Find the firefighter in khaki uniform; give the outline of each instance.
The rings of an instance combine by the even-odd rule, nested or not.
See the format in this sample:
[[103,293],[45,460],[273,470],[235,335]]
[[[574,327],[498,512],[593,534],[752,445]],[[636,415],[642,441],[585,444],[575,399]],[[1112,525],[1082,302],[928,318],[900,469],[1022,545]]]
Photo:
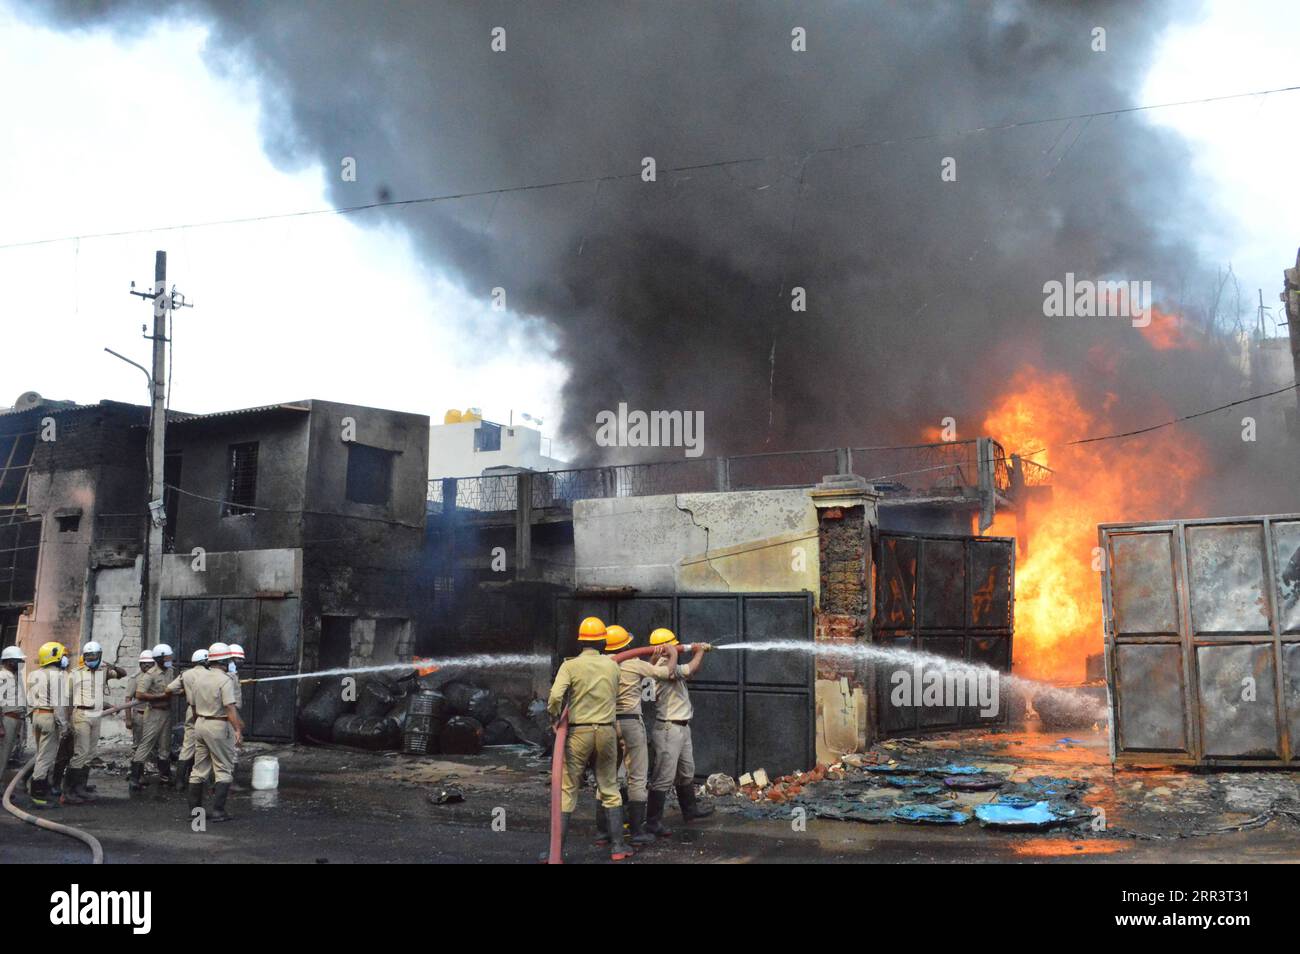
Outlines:
[[134,698],[143,704],[137,719],[141,726],[141,732],[133,751],[130,771],[129,788],[133,791],[142,791],[145,787],[143,776],[149,758],[156,753],[159,778],[163,785],[170,783],[169,753],[170,739],[165,737],[170,728],[170,697],[167,688],[171,676],[154,664],[152,652],[148,659],[141,653],[141,670],[136,679]]
[[80,664],[68,672],[68,685],[72,714],[73,753],[65,776],[61,801],[70,805],[91,801],[95,798],[87,787],[90,761],[98,744],[106,680],[126,677],[125,671],[113,665],[104,666],[102,662],[102,647],[96,642],[85,643]]
[[[132,750],[139,746],[143,728],[143,716],[146,707],[131,705],[123,710],[123,721],[126,728],[132,732]],[[136,700],[136,692],[140,677],[147,671],[154,666],[154,660],[151,651],[144,650],[139,654],[137,662],[140,671],[135,675],[128,677],[125,688],[126,701],[133,704]]]
[[[229,673],[210,664],[191,671],[186,681],[187,696],[195,714],[194,734],[195,758],[188,794],[190,810],[201,807],[207,775],[211,770],[215,783],[213,809],[208,815],[209,820],[216,822],[230,820],[224,808],[232,782],[236,748],[242,741],[243,725],[234,702],[234,693]],[[208,658],[226,658],[229,648],[219,643],[209,647]]]
[[36,759],[30,778],[29,794],[33,805],[41,809],[49,805],[49,786],[48,777],[57,757],[60,739],[71,731],[65,670],[67,663],[66,648],[59,642],[47,642],[39,647],[37,659],[39,669],[28,674],[27,697],[36,751]]
[[[710,644],[701,642],[692,644],[692,657],[689,663],[671,666],[671,678],[658,680],[656,695],[656,721],[653,733],[655,758],[650,780],[647,827],[652,834],[664,836],[672,834],[661,824],[669,789],[675,787],[684,822],[712,815],[712,807],[700,807],[696,801],[693,778],[695,772],[690,726],[693,712],[686,681],[698,671],[705,653],[713,649]],[[649,641],[651,646],[662,647],[655,660],[666,658],[674,661],[678,639],[672,631],[661,627],[652,633]]]
[[[646,732],[642,716],[642,686],[645,679],[671,680],[675,661],[675,653],[672,658],[653,663],[643,658],[630,658],[619,663],[619,690],[616,709],[616,725],[619,741],[624,753],[623,762],[626,768],[628,814],[631,844],[637,846],[654,843],[654,835],[646,830],[649,761]],[[606,653],[613,654],[626,650],[633,641],[632,635],[621,626],[612,625],[607,628]],[[606,826],[598,811],[599,844],[608,838]]]
[[618,745],[615,719],[619,680],[618,664],[601,653],[606,637],[604,622],[590,616],[581,622],[578,638],[581,650],[578,656],[566,660],[559,668],[548,698],[548,710],[553,718],[559,719],[567,702],[569,714],[561,794],[561,852],[585,768],[594,755],[596,784],[611,835],[610,860],[619,861],[631,855],[623,839],[622,805],[617,782]]
[[21,724],[25,714],[18,678],[18,669],[26,661],[23,652],[15,646],[9,646],[0,653],[0,778],[2,778],[11,756],[19,740]]
[[188,784],[195,758],[194,729],[194,712],[189,684],[191,676],[207,666],[208,650],[199,649],[194,651],[191,657],[192,667],[186,670],[168,684],[166,688],[167,692],[173,695],[183,693],[186,700],[185,711],[184,734],[179,756],[176,779],[177,791],[183,790]]

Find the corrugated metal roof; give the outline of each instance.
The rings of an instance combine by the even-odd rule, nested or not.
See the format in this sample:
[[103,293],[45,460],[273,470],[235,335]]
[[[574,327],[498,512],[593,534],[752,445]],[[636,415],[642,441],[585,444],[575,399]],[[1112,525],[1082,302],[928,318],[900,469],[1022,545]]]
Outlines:
[[310,412],[309,402],[304,403],[288,403],[274,404],[248,408],[214,412],[206,414],[191,415],[187,414],[182,416],[178,414],[177,418],[171,421],[172,424],[182,424],[205,420],[241,416],[255,415],[280,411],[290,411],[302,413]]

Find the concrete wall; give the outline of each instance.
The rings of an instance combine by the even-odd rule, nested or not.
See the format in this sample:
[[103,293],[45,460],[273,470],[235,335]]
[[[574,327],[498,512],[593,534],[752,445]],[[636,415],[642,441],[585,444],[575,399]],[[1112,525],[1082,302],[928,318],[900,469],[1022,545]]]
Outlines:
[[668,495],[576,501],[573,513],[576,587],[630,586],[643,591],[678,592],[733,591],[760,592],[819,591],[817,515],[806,489]]
[[[42,518],[36,587],[30,615],[21,619],[17,640],[32,666],[38,646],[55,639],[74,652],[82,645],[82,608],[87,594],[88,578],[100,515],[143,511],[146,485],[141,409],[129,405],[103,404],[49,412],[32,411],[30,425],[39,429],[42,417],[54,418],[53,440],[38,440],[32,456],[27,503],[28,514]],[[60,530],[58,516],[76,517],[76,529]]]
[[542,454],[542,433],[530,427],[501,425],[501,449],[497,451],[474,451],[474,432],[482,422],[475,422],[435,425],[429,428],[428,478],[478,476],[489,467],[511,467],[542,471],[564,469],[570,466],[565,462]]
[[[211,552],[256,549],[294,548],[301,545],[301,513],[306,501],[309,419],[308,412],[283,411],[270,413],[242,414],[178,423],[168,428],[167,453],[181,455],[180,486],[186,491],[177,502],[176,552],[187,552],[197,546]],[[228,497],[229,445],[257,441],[258,455],[255,506],[272,509],[237,515],[224,515],[220,501]]]

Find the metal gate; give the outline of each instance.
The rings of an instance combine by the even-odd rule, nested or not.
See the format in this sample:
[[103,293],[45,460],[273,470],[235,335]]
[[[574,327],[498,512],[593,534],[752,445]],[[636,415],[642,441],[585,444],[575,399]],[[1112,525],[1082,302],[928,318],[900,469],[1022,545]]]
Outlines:
[[[258,678],[299,672],[301,651],[299,598],[218,597],[163,599],[160,621],[162,640],[173,647],[179,664],[187,664],[194,650],[207,647],[215,641],[239,643],[245,650],[246,662],[240,678]],[[244,686],[241,715],[246,725],[246,738],[271,741],[292,741],[294,734],[298,681],[290,680]],[[183,699],[173,700],[173,719],[183,721]]]
[[[1011,672],[1014,602],[1014,539],[999,537],[979,537],[880,532],[874,542],[875,594],[873,638],[876,643],[982,664],[1002,672]],[[874,686],[876,723],[880,735],[893,736],[1007,722],[1006,694],[999,690],[997,715],[982,716],[978,705],[951,706],[895,705],[892,698],[897,673],[910,674],[896,666],[877,666]]]
[[1300,739],[1300,514],[1100,526],[1098,535],[1106,558],[1103,580],[1107,674],[1112,718],[1111,752],[1114,762],[1295,767]]
[[[815,763],[814,666],[811,654],[742,652],[711,653],[689,685],[694,712],[692,738],[697,776],[721,772],[734,776],[762,767],[773,777],[812,767]],[[638,595],[626,598],[595,599],[559,596],[556,608],[556,668],[562,658],[576,654],[576,626],[588,614],[625,627],[634,637],[634,646],[644,646],[653,628],[668,627],[684,642],[699,641],[716,642],[794,640],[813,641],[812,594],[788,593]],[[643,706],[648,724],[653,718],[653,704]]]

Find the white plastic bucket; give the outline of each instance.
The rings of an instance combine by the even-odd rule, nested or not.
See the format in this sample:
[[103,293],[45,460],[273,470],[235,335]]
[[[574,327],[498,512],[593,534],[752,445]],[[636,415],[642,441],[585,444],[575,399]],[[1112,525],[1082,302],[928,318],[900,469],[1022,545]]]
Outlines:
[[252,787],[256,790],[273,790],[278,788],[279,765],[276,756],[259,756],[254,759],[252,777]]

